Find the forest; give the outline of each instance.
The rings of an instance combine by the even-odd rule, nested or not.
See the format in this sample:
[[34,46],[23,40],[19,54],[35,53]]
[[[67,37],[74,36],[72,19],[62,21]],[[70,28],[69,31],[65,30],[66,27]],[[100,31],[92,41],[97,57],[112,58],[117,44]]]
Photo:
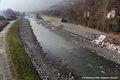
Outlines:
[[55,6],[50,7],[50,9],[42,11],[41,13],[44,14],[51,16],[53,16],[62,17],[66,19],[71,23],[78,24],[88,27],[102,31],[107,33],[114,32],[116,33],[120,32],[120,0],[75,0],[77,1],[71,0],[68,0],[64,1],[58,5],[53,5]]

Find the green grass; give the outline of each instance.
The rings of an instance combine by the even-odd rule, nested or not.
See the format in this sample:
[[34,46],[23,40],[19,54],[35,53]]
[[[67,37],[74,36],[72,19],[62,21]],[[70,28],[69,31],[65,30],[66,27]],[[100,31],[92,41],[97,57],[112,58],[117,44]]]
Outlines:
[[19,36],[18,30],[19,26],[19,20],[17,20],[11,27],[9,31],[6,36],[6,40],[8,48],[9,55],[11,60],[12,68],[12,69],[17,77],[19,78],[17,79],[24,80],[39,80],[39,78],[38,74],[33,66],[33,65],[29,57],[25,51],[24,46],[23,48],[23,44]]

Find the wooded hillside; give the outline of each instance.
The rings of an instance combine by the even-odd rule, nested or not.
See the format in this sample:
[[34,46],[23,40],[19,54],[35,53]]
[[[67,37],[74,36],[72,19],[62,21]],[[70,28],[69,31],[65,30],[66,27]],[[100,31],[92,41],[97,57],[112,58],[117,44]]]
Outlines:
[[61,5],[52,6],[55,8],[51,9],[48,10],[42,12],[45,12],[43,13],[49,15],[62,17],[66,18],[69,22],[82,25],[92,28],[97,29],[104,32],[120,32],[120,0],[75,0],[77,1],[71,0],[69,0],[65,2],[63,0],[64,5],[60,6]]

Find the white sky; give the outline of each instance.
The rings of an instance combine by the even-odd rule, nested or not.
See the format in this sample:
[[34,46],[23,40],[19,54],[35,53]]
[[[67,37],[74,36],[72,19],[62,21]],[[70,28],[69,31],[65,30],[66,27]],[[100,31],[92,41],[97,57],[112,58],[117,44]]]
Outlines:
[[30,11],[41,10],[46,8],[52,5],[59,3],[59,2],[63,0],[1,0],[0,3],[0,10],[4,10],[5,9],[10,8],[14,10],[23,11]]

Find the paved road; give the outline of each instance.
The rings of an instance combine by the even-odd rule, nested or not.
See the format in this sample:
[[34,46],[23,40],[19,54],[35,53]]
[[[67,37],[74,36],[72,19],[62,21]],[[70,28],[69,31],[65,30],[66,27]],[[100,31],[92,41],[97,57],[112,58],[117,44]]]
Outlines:
[[10,21],[10,24],[5,27],[1,33],[0,31],[0,80],[15,80],[13,79],[12,79],[10,71],[9,62],[8,55],[6,51],[6,47],[5,36],[8,31],[10,27],[14,22],[13,20],[11,23]]

